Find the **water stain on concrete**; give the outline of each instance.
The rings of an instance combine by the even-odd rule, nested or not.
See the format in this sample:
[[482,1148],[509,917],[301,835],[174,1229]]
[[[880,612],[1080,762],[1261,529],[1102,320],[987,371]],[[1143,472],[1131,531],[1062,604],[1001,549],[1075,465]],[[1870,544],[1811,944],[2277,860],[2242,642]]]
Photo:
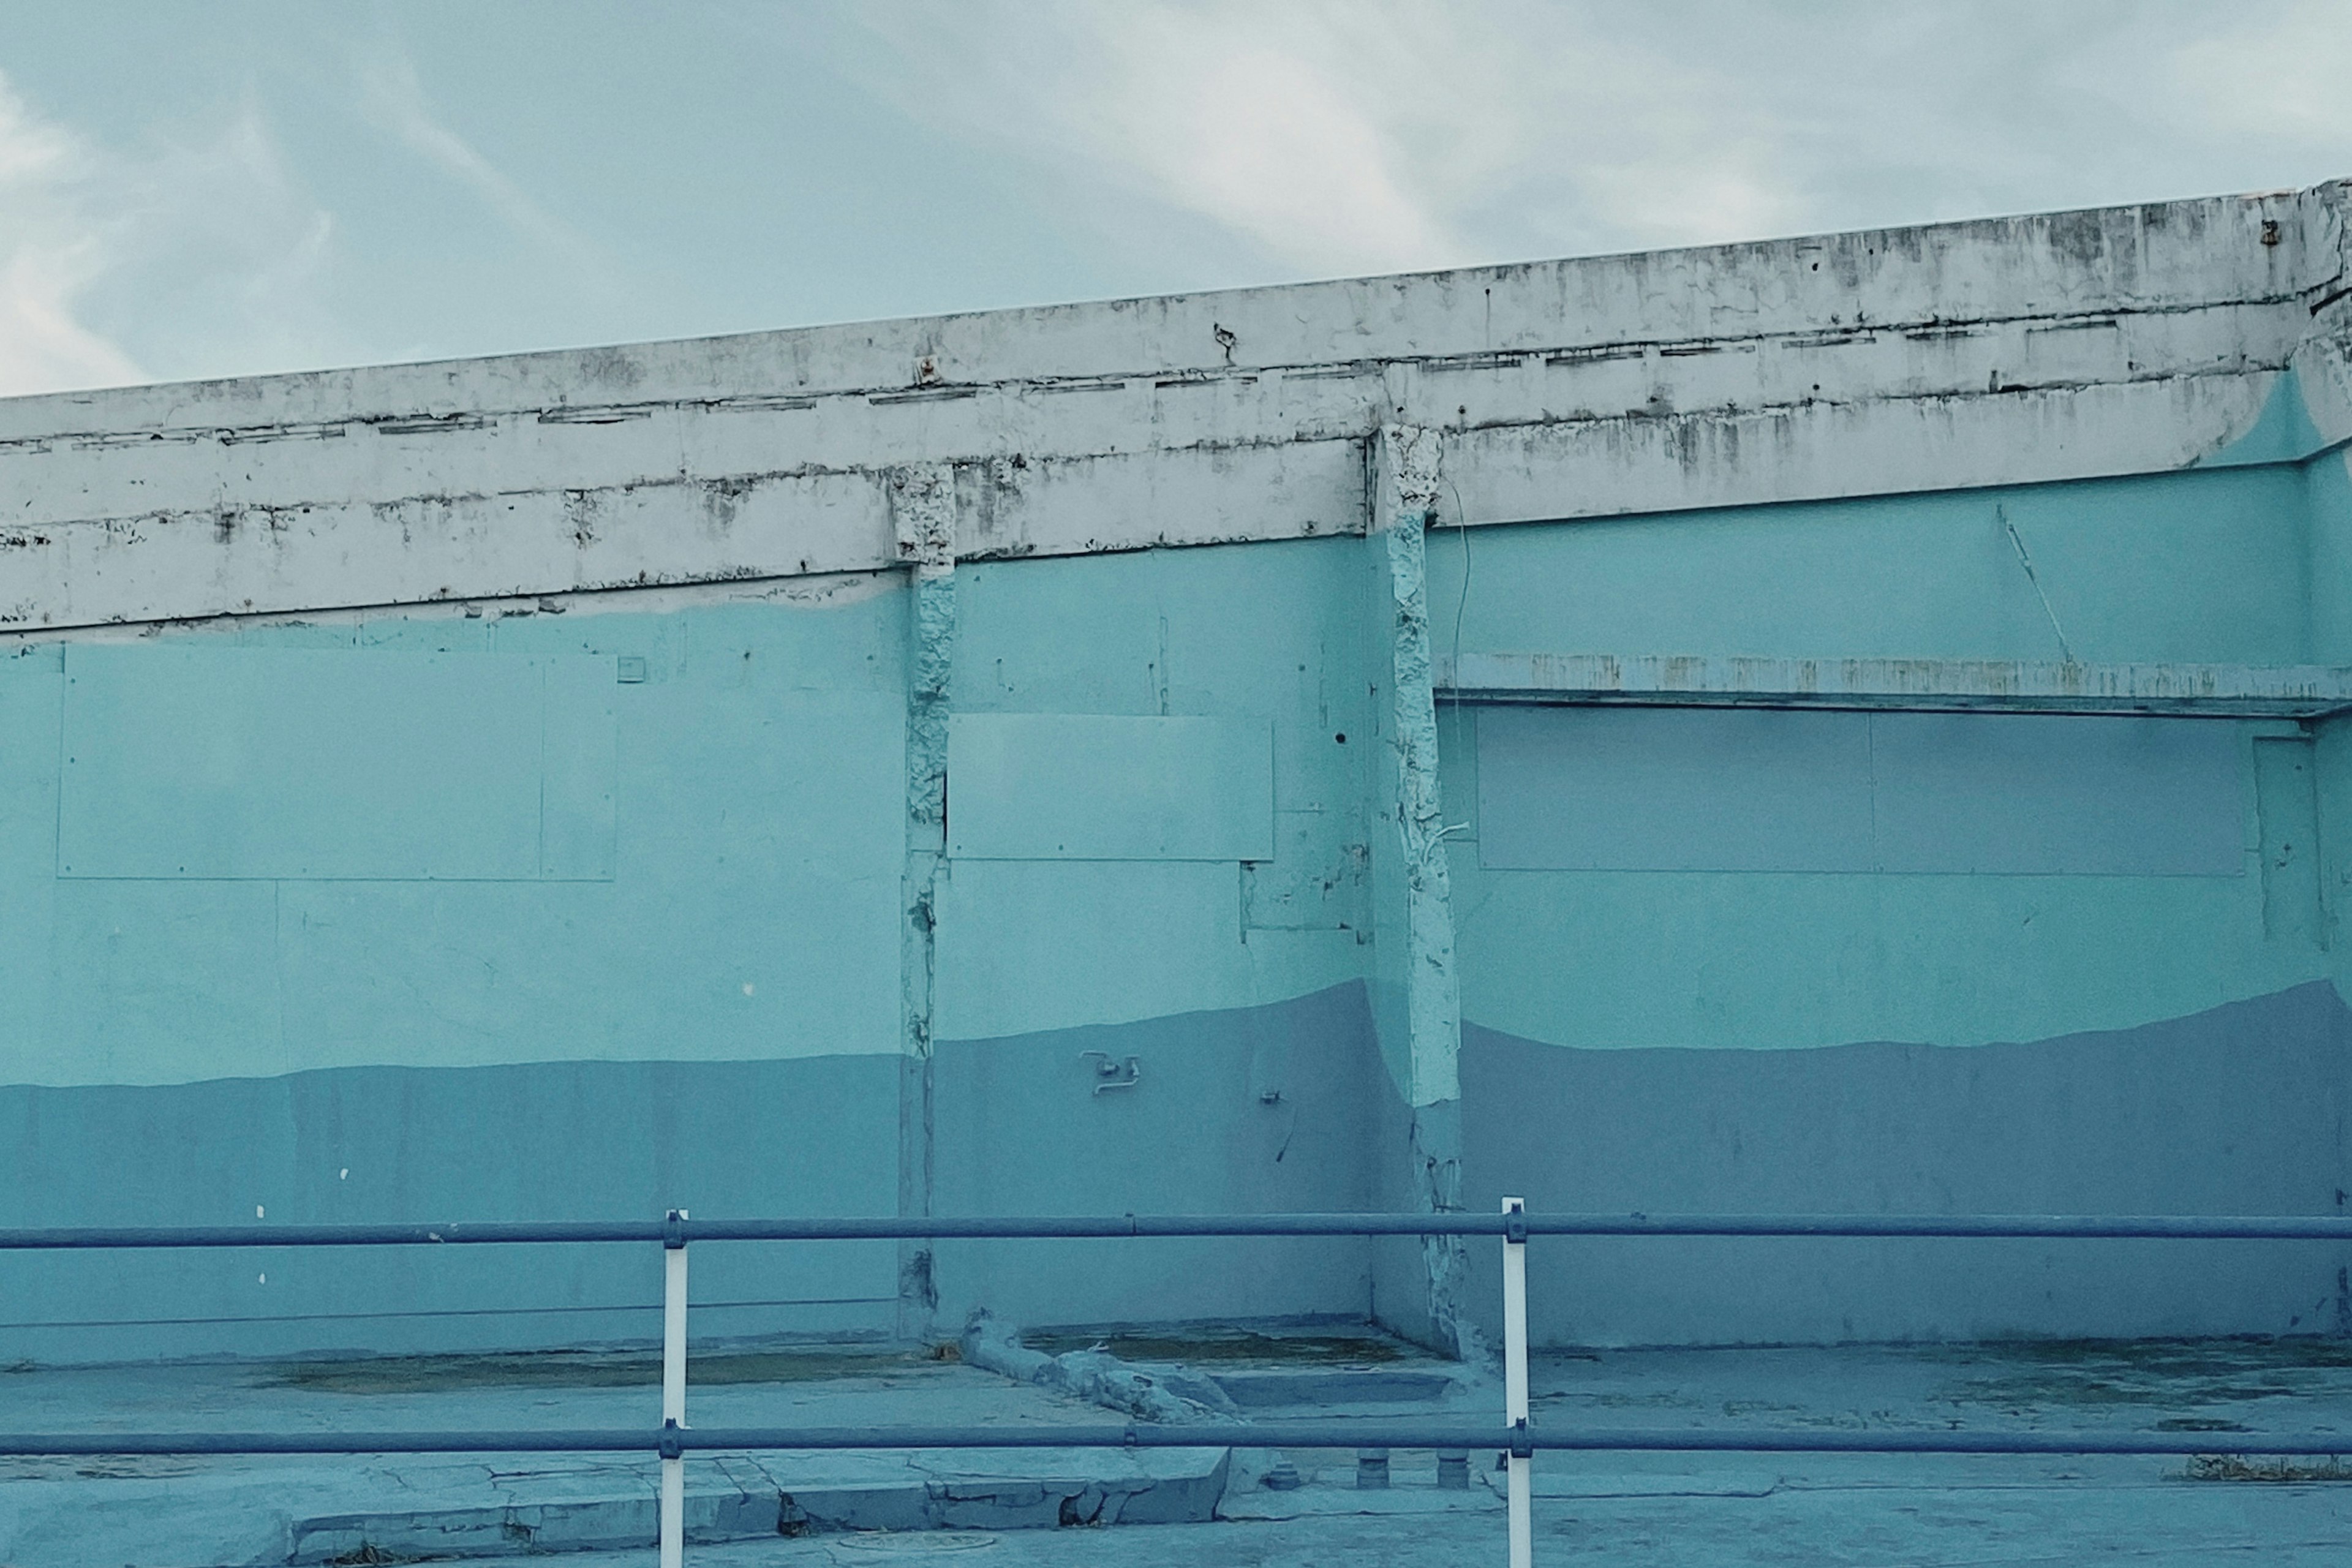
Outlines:
[[[662,1379],[661,1357],[649,1352],[549,1352],[526,1353],[384,1357],[274,1363],[256,1375],[255,1385],[348,1394],[396,1394],[530,1386],[580,1388],[658,1386]],[[807,1383],[847,1378],[904,1380],[944,1368],[954,1360],[931,1348],[901,1349],[824,1346],[702,1354],[691,1357],[691,1377],[696,1385]]]
[[1097,1334],[1072,1332],[1024,1334],[1025,1344],[1052,1355],[1073,1350],[1099,1349],[1128,1362],[1198,1363],[1242,1362],[1321,1365],[1382,1364],[1419,1353],[1399,1342],[1370,1333],[1284,1333],[1202,1325],[1160,1331],[1112,1331]]
[[[2151,1405],[2195,1407],[2336,1393],[2352,1386],[2352,1342],[2311,1338],[2122,1341],[2098,1340],[1998,1342],[1930,1353],[1933,1359],[1970,1368],[1975,1374],[1952,1380],[1934,1396],[1947,1403],[1988,1406],[2020,1415],[2052,1406]],[[2159,1422],[2157,1429],[2243,1430],[2234,1423],[2208,1427]]]

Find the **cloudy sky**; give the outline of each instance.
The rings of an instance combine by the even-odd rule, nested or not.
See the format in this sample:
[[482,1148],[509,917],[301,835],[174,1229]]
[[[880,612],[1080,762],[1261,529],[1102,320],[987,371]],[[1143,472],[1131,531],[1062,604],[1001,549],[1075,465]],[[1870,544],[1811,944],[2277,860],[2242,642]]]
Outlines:
[[422,0],[374,5],[288,0],[0,0],[0,394],[620,341],[1576,254],[2308,184],[2352,174],[2352,0],[883,0],[751,4],[716,0]]

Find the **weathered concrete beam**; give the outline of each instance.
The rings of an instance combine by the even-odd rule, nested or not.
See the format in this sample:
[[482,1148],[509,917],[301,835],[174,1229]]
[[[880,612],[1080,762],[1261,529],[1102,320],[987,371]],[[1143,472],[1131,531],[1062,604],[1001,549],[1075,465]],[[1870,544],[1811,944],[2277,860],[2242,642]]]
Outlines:
[[[1392,1030],[1402,1016],[1402,1070],[1399,1089],[1407,1110],[1411,1201],[1424,1212],[1450,1212],[1461,1206],[1461,1004],[1447,865],[1425,584],[1425,535],[1439,504],[1441,443],[1433,430],[1391,425],[1381,429],[1373,450],[1370,543],[1386,612],[1378,616],[1386,654],[1387,710],[1382,718],[1384,796],[1380,808],[1390,823],[1376,837],[1372,857],[1376,896],[1384,904],[1375,926],[1381,985],[1402,994],[1382,1010]],[[1465,1250],[1459,1237],[1435,1237],[1421,1240],[1427,1336],[1442,1348],[1466,1358],[1477,1351],[1465,1302]]]
[[[901,1019],[898,1211],[902,1215],[928,1215],[932,1209],[935,1086],[932,1067],[938,886],[945,858],[948,739],[957,614],[955,560],[957,475],[947,464],[894,469],[887,481],[898,558],[913,572],[908,654],[906,839],[901,905]],[[929,1339],[937,1300],[932,1251],[927,1244],[904,1241],[899,1247],[898,1334],[919,1343]]]
[[793,330],[632,345],[0,400],[0,442],[79,434],[373,421],[458,423],[480,409],[550,410],[551,426],[612,426],[655,404],[794,405],[801,397],[854,393],[937,411],[952,408],[976,386],[1018,381],[1079,391],[1109,378],[1248,375],[1267,368],[1442,355],[1466,361],[1488,354],[1696,342],[1717,338],[2074,317],[2117,306],[2146,314],[2265,300],[2305,301],[2346,268],[2345,182],[2315,188],[1422,274]]
[[2352,442],[2352,274],[2340,278],[2314,307],[2312,327],[2298,344],[2290,364],[2295,390],[2307,426],[2305,438],[2321,447],[2340,447]]
[[[2345,298],[2344,186],[2311,191],[1492,268],[606,349],[0,401],[0,633],[869,571],[898,563],[888,475],[909,464],[953,463],[968,489],[954,549],[965,560],[1077,553],[1360,531],[1365,444],[1387,423],[1443,431],[1448,475],[1470,523],[1590,517],[2165,471],[2211,459],[2294,461],[2352,436],[2352,308]],[[2255,451],[2232,447],[2291,401]]]
[[2004,711],[2304,719],[2352,711],[2352,668],[2314,666],[2036,663],[2009,661],[1864,658],[1826,659],[1492,653],[1466,653],[1439,662],[1435,689],[1442,699],[1463,701],[1950,711]]

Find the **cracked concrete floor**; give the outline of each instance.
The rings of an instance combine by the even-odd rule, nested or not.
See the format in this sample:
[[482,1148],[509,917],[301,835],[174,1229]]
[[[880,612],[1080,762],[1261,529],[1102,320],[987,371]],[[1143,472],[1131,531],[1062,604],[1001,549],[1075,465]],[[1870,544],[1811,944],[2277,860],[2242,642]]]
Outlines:
[[[2178,1458],[1662,1455],[1545,1455],[1537,1461],[1538,1561],[1625,1568],[1801,1564],[1827,1568],[2053,1568],[2059,1564],[2338,1566],[2352,1560],[2352,1484],[2195,1479]],[[2352,1454],[2352,1342],[2304,1340],[1607,1352],[1540,1357],[1533,1381],[1538,1421],[1550,1424],[2144,1430],[2210,1433],[2218,1454],[2238,1430],[2343,1430]],[[1297,1453],[1303,1490],[1236,1488],[1219,1523],[825,1535],[691,1547],[694,1568],[809,1568],[919,1562],[973,1564],[1404,1568],[1503,1562],[1503,1512],[1485,1477],[1471,1493],[1436,1491],[1430,1456],[1397,1454],[1391,1492],[1355,1492],[1350,1454]],[[110,1368],[0,1375],[10,1427],[528,1424],[637,1417],[650,1395],[641,1368],[529,1358],[510,1368],[471,1358],[437,1363]],[[0,1543],[37,1491],[72,1528],[68,1556],[17,1540],[0,1552],[12,1568],[117,1568],[123,1563],[256,1563],[255,1554],[205,1556],[191,1542],[226,1515],[277,1508],[322,1477],[280,1461],[16,1461],[0,1485]],[[1099,1418],[1101,1413],[965,1368],[884,1354],[842,1363],[710,1364],[697,1406],[709,1419],[776,1415],[813,1422]],[[650,1551],[564,1552],[573,1568],[651,1568]],[[1318,1402],[1261,1415],[1272,1443],[1286,1418],[1369,1413]],[[1426,1409],[1459,1419],[1487,1390],[1466,1384]]]
[[[0,1458],[0,1568],[218,1568],[376,1547],[394,1560],[500,1549],[510,1536],[545,1551],[633,1538],[638,1519],[650,1520],[656,1467],[651,1456],[449,1456]],[[17,1432],[653,1427],[659,1409],[658,1363],[646,1357],[549,1355],[0,1370],[0,1426]],[[912,1352],[792,1351],[698,1357],[688,1411],[703,1425],[1107,1424],[1108,1414],[1073,1398]],[[891,1523],[942,1484],[984,1497],[1020,1494],[1039,1476],[1103,1491],[1203,1483],[1222,1451],[998,1450],[986,1452],[716,1456],[689,1465],[688,1514],[740,1523],[765,1508],[764,1531],[777,1527],[780,1494],[850,1493],[883,1499]]]
[[[1665,1495],[1538,1500],[1536,1563],[1592,1568],[2338,1568],[2352,1558],[2352,1489],[2340,1487],[2220,1487],[2115,1475],[2100,1485],[2035,1484],[2021,1476],[1998,1485],[1916,1467],[1850,1486],[1800,1486],[1756,1496]],[[1507,1550],[1499,1511],[1475,1514],[1338,1515],[1263,1522],[1004,1532],[941,1532],[937,1538],[838,1537],[691,1549],[688,1568],[851,1568],[932,1562],[977,1568],[1502,1568]],[[599,1554],[567,1560],[578,1568],[650,1568],[650,1552]]]

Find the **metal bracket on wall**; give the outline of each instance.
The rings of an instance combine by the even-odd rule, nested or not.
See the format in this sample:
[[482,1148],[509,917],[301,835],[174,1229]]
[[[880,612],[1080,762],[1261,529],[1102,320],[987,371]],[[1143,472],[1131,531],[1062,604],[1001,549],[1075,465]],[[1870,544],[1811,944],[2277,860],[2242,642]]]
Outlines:
[[1091,1091],[1097,1096],[1110,1090],[1136,1088],[1140,1077],[1139,1058],[1130,1056],[1120,1061],[1107,1053],[1090,1050],[1081,1053],[1081,1058],[1093,1061],[1097,1080]]

